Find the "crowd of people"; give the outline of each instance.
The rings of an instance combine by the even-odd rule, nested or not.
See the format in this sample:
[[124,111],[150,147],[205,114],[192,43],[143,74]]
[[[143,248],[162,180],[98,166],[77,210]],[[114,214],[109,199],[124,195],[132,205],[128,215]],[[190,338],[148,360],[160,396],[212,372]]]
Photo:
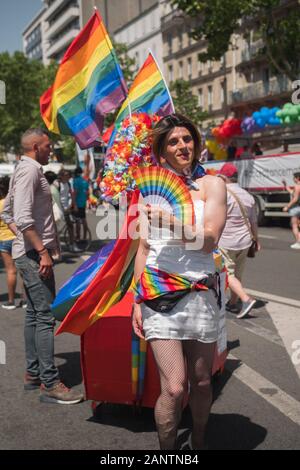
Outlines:
[[[238,185],[238,170],[232,162],[224,163],[217,176],[206,175],[192,179],[201,150],[201,138],[196,126],[187,118],[176,113],[163,118],[157,123],[153,132],[153,151],[158,164],[181,177],[188,189],[194,205],[196,218],[193,226],[188,226],[157,206],[143,206],[141,225],[147,223],[151,229],[147,236],[142,236],[135,260],[134,278],[137,289],[143,287],[147,290],[149,279],[144,273],[157,271],[157,286],[176,274],[177,278],[191,283],[191,291],[179,299],[171,291],[167,298],[160,294],[153,303],[145,297],[144,302],[134,302],[132,320],[135,333],[150,343],[159,371],[161,391],[155,407],[155,417],[161,449],[175,449],[184,396],[189,382],[189,401],[193,422],[190,444],[191,449],[203,449],[205,430],[212,402],[211,374],[218,329],[219,310],[218,281],[212,253],[217,247],[221,250],[227,270],[230,296],[225,309],[241,318],[248,316],[256,301],[248,295],[242,284],[242,276],[248,254],[260,250],[253,197]],[[63,169],[58,176],[51,172],[43,173],[42,169],[48,162],[51,146],[48,134],[40,129],[29,129],[22,137],[23,154],[10,183],[4,177],[0,181],[0,252],[7,272],[8,306],[15,306],[16,270],[20,273],[26,294],[27,305],[24,330],[26,366],[24,381],[25,390],[40,388],[40,401],[61,404],[75,404],[83,399],[83,395],[68,388],[61,381],[54,359],[54,331],[55,321],[51,312],[51,304],[55,296],[54,261],[61,253],[57,225],[66,222],[71,240],[70,249],[75,252],[81,223],[86,232],[86,207],[89,194],[89,184],[82,176],[82,169],[77,167],[72,183],[70,173]],[[293,196],[286,209],[290,211],[296,243],[300,243],[299,235],[300,175],[296,174],[294,189],[288,188]],[[71,218],[76,215],[75,231]],[[182,235],[174,240],[174,231]]]

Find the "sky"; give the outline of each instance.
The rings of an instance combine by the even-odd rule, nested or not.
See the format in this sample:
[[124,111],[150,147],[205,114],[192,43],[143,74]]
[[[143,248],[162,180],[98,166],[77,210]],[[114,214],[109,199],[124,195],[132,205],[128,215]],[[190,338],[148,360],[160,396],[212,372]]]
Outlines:
[[30,21],[43,6],[42,0],[0,0],[0,53],[6,51],[11,53],[17,50],[23,50],[22,41],[22,32]]

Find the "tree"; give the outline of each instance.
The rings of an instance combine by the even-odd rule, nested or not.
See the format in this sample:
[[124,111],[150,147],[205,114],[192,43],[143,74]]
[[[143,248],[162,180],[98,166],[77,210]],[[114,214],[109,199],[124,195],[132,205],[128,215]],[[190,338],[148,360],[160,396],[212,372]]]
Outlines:
[[38,61],[27,59],[22,52],[15,52],[12,56],[7,53],[0,54],[0,79],[5,83],[6,89],[6,105],[0,105],[0,146],[3,151],[7,151],[12,150],[19,154],[20,148],[20,138],[22,133],[27,129],[31,127],[44,127],[39,108],[39,99],[41,95],[50,85],[53,81],[56,70],[56,65],[52,64],[48,67],[44,67],[44,65]]
[[196,96],[192,93],[190,85],[188,81],[183,80],[179,79],[171,83],[170,87],[170,91],[174,103],[175,111],[185,115],[197,124],[208,118],[208,113],[200,109],[198,105],[198,100]]
[[300,12],[298,0],[175,0],[171,0],[172,4],[182,10],[189,16],[197,20],[197,25],[191,33],[195,40],[207,40],[207,51],[198,57],[204,62],[208,60],[220,60],[231,45],[231,37],[233,33],[240,33],[247,34],[252,29],[258,30],[264,41],[264,46],[259,53],[266,54],[270,64],[275,71],[287,75],[292,81],[298,79],[300,68],[299,62],[300,48]]

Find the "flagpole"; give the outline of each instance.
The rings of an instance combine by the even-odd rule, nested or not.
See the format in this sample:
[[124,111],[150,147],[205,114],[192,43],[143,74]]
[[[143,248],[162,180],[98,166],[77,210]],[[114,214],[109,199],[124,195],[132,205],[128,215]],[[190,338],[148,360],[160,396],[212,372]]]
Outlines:
[[172,97],[171,95],[167,84],[161,69],[151,49],[149,48],[148,50],[152,57],[155,62],[158,69],[159,70],[165,85],[166,89],[168,93],[172,108],[172,112],[175,113],[175,109]]

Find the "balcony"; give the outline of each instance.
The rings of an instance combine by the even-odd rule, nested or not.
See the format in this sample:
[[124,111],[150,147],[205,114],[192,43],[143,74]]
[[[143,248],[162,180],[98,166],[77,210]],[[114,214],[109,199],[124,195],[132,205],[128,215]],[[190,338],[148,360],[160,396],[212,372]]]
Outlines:
[[285,77],[279,78],[272,79],[268,82],[258,82],[254,84],[248,86],[240,90],[233,91],[229,95],[229,104],[233,105],[250,101],[252,101],[275,96],[283,94],[292,92],[292,87],[290,81]]
[[71,29],[64,35],[59,39],[53,42],[50,46],[46,51],[46,55],[47,59],[51,59],[54,56],[58,55],[61,51],[65,49],[66,50],[67,48],[73,40],[78,34],[79,30],[79,29],[74,27]]
[[67,4],[70,0],[56,0],[51,4],[49,8],[46,9],[44,19],[46,21],[50,21],[53,16],[57,13],[57,11]]
[[264,43],[262,39],[261,39],[247,47],[242,50],[241,55],[241,63],[249,62],[256,59],[260,50],[264,47]]
[[161,18],[161,28],[163,32],[169,29],[183,24],[185,18],[183,13],[179,10],[174,10],[169,13]]
[[45,32],[45,40],[49,40],[55,36],[60,32],[72,21],[77,18],[79,18],[80,14],[79,7],[74,6],[70,6],[70,8],[65,11],[64,12],[59,18],[59,19],[52,24]]

